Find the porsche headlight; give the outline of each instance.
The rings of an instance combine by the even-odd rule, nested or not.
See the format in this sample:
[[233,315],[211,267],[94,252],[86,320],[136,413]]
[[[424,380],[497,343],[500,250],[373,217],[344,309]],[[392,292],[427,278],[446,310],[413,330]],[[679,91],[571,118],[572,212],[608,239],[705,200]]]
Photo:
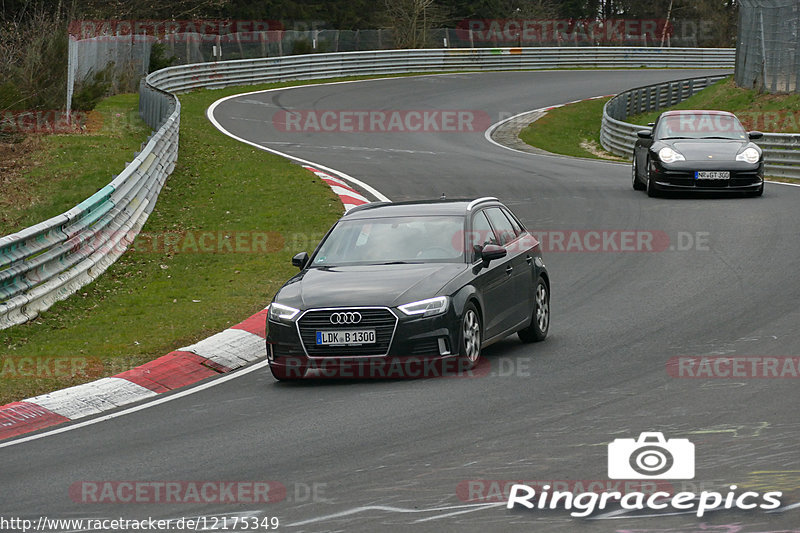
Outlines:
[[658,151],[658,156],[661,161],[665,163],[672,163],[678,161],[685,161],[685,157],[681,154],[675,150],[669,147],[664,147]]
[[746,162],[752,164],[758,162],[760,156],[759,151],[752,147],[748,147],[736,156],[736,161],[741,161]]
[[445,296],[439,296],[441,297],[432,298],[406,304],[402,305],[398,307],[401,311],[407,315],[420,315],[424,317],[436,315],[446,312],[449,304],[449,299]]
[[288,306],[277,303],[271,303],[268,314],[269,319],[278,322],[291,322],[294,317],[299,313],[299,310]]

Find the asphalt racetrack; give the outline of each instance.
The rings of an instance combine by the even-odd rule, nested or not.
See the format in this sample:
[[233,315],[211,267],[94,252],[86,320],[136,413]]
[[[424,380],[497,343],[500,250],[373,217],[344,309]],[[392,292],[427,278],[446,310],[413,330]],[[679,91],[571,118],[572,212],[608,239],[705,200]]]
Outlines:
[[[674,358],[697,356],[799,356],[800,187],[768,183],[763,198],[679,197],[653,199],[632,190],[629,165],[517,153],[487,142],[483,133],[490,124],[517,113],[661,81],[717,72],[684,70],[463,73],[312,86],[240,96],[218,105],[213,116],[231,133],[249,141],[330,167],[362,180],[393,200],[497,195],[534,231],[544,236],[544,258],[552,278],[552,328],[546,342],[524,346],[514,335],[484,351],[483,370],[472,377],[278,384],[264,367],[155,407],[0,450],[1,510],[10,516],[170,518],[209,516],[280,517],[280,529],[291,531],[419,531],[758,532],[800,529],[800,458],[799,382],[789,377],[692,378],[675,373]],[[609,511],[577,519],[564,510],[508,510],[497,490],[511,480],[575,484],[607,479],[607,444],[653,430],[695,443],[695,479],[671,482],[676,490],[783,490],[781,511],[718,511],[699,518],[692,513],[643,517]],[[285,497],[274,503],[85,503],[74,491],[77,482],[116,481],[273,481],[286,488]],[[288,111],[468,111],[481,119],[456,131],[294,131],[279,119]],[[625,231],[640,231],[632,249],[621,240]]]

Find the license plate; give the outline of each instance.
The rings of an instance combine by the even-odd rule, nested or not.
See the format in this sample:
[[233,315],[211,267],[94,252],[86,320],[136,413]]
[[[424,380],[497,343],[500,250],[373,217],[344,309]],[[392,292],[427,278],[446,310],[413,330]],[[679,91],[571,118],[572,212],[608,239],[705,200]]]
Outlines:
[[695,171],[695,179],[704,180],[725,180],[730,179],[730,172],[726,171]]
[[316,331],[316,345],[351,345],[372,344],[376,343],[376,337],[375,330],[338,330],[334,331]]

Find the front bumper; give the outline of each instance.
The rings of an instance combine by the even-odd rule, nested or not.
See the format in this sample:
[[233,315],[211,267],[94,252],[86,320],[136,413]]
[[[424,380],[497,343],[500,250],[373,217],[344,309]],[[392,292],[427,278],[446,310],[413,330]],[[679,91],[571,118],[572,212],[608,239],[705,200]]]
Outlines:
[[[457,369],[460,323],[460,318],[451,306],[445,314],[429,317],[410,317],[395,309],[390,310],[398,319],[387,348],[379,347],[375,353],[367,353],[364,345],[350,347],[338,346],[327,349],[309,346],[310,337],[305,329],[305,345],[301,337],[301,329],[295,321],[290,324],[268,321],[267,344],[267,356],[270,367],[301,376],[353,378],[415,378],[440,375]],[[326,331],[338,328],[325,326]]]
[[[739,192],[756,191],[763,186],[764,165],[763,161],[753,164],[742,162],[732,162],[726,163],[699,161],[684,161],[667,164],[652,158],[650,166],[650,176],[657,189],[664,190],[686,191]],[[730,178],[723,180],[708,180],[696,179],[694,173],[698,171],[726,171],[730,173]]]

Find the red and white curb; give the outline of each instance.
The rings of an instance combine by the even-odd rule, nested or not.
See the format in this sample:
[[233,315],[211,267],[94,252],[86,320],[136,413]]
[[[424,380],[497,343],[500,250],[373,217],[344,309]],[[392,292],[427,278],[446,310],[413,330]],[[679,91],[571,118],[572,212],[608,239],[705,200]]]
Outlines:
[[369,200],[349,186],[344,180],[333,176],[327,173],[310,166],[303,165],[304,168],[312,172],[329,185],[333,191],[340,197],[346,211],[348,211],[354,207],[368,203]]
[[[266,357],[266,308],[232,327],[205,339],[117,375],[5,405],[0,408],[0,440],[6,439],[63,423],[95,415],[196,383],[205,379],[241,368]],[[341,200],[346,211],[356,206],[366,204],[370,201],[341,179],[310,166],[303,166],[328,184]]]
[[114,376],[27,399],[0,407],[0,440],[20,435],[66,422],[98,414],[192,384],[208,378],[240,368],[266,356],[266,308],[240,323],[197,343],[169,353],[159,358]]

